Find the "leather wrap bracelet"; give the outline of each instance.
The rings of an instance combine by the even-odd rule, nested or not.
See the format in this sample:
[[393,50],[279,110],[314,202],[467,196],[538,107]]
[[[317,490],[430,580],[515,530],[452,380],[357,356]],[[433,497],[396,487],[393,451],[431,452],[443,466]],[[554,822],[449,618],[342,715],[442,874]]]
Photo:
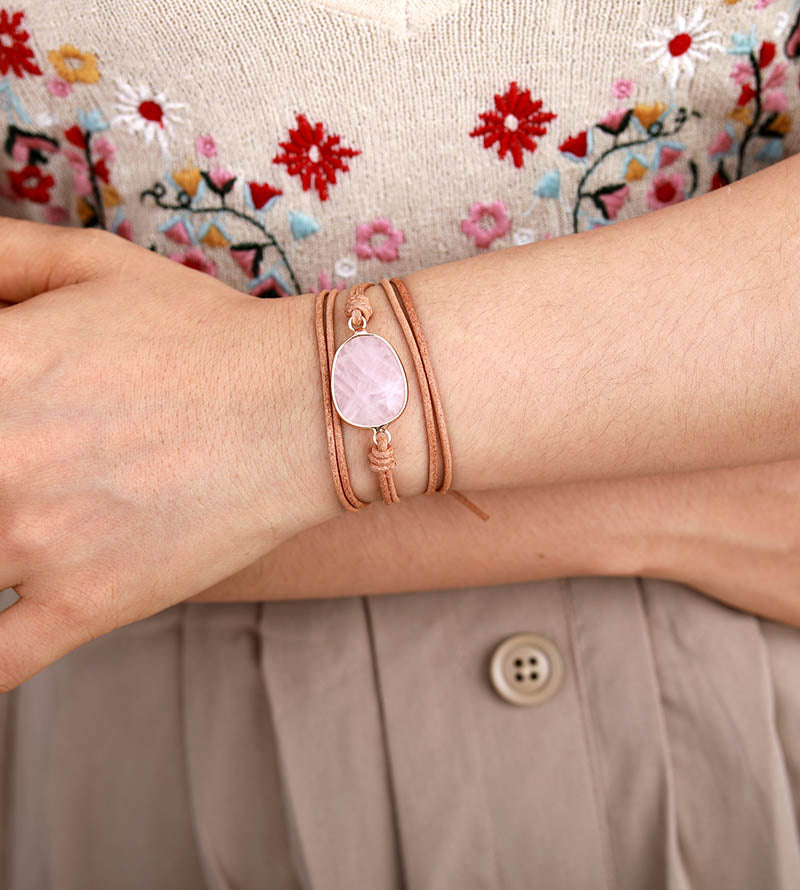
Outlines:
[[[385,338],[366,329],[374,310],[365,292],[373,283],[365,282],[350,288],[344,308],[351,335],[336,349],[334,331],[334,310],[338,291],[334,289],[318,292],[315,302],[315,331],[317,340],[329,455],[335,489],[344,509],[356,511],[372,503],[357,497],[350,482],[342,433],[341,422],[372,430],[372,444],[368,453],[369,466],[376,474],[384,503],[391,504],[399,500],[393,475],[396,459],[388,426],[402,414],[408,402],[408,379],[400,357]],[[438,386],[427,346],[410,292],[401,278],[384,279],[380,284],[404,334],[419,382],[428,448],[428,482],[424,494],[450,493],[482,519],[489,519],[488,514],[459,492],[452,489],[452,455]],[[442,479],[439,483],[439,463],[442,467]]]

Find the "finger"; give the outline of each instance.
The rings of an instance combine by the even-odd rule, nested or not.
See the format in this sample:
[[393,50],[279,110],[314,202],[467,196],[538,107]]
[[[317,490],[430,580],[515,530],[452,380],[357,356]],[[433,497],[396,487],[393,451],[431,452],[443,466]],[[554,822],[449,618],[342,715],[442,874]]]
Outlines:
[[105,239],[107,233],[60,227],[29,221],[0,217],[0,300],[4,303],[16,303],[68,284],[80,283],[96,276],[102,265],[97,256],[97,242]]
[[0,695],[16,687],[64,655],[93,638],[85,623],[60,610],[48,608],[45,604],[22,597],[15,603],[0,613]]

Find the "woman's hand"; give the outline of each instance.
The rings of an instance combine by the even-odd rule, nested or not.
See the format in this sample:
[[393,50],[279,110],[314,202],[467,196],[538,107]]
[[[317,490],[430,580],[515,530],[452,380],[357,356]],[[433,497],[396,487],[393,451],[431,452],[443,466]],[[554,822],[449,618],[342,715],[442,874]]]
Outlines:
[[[327,470],[318,374],[309,314],[304,335],[294,301],[263,301],[241,293],[211,278],[105,232],[73,230],[0,219],[0,298],[13,304],[0,311],[0,590],[13,585],[21,599],[0,616],[0,692],[8,690],[83,641],[167,607],[241,569],[288,536],[338,510]],[[322,480],[306,481],[317,462]]]
[[646,518],[632,573],[682,582],[734,607],[800,628],[800,461],[794,460],[732,468],[724,468],[656,478],[649,488],[642,487],[642,497],[653,498],[645,513]]

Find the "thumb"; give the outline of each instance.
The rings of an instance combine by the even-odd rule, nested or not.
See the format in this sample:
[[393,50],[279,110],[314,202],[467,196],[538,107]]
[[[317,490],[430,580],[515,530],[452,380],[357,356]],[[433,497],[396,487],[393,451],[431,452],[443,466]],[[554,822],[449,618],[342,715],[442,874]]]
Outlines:
[[25,300],[42,293],[70,284],[77,284],[95,277],[99,268],[92,245],[106,234],[98,231],[61,227],[0,216],[0,307]]
[[0,694],[10,691],[67,653],[97,636],[86,629],[88,622],[80,620],[74,611],[68,613],[63,609],[51,608],[44,603],[21,597],[12,605],[0,613]]

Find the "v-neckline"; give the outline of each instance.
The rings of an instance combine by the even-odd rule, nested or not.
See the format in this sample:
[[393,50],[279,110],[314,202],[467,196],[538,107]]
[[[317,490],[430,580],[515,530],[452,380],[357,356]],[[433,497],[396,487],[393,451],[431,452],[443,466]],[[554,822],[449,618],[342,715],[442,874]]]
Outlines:
[[374,22],[402,37],[412,36],[424,30],[438,19],[462,5],[466,0],[311,0],[313,4],[336,12]]

